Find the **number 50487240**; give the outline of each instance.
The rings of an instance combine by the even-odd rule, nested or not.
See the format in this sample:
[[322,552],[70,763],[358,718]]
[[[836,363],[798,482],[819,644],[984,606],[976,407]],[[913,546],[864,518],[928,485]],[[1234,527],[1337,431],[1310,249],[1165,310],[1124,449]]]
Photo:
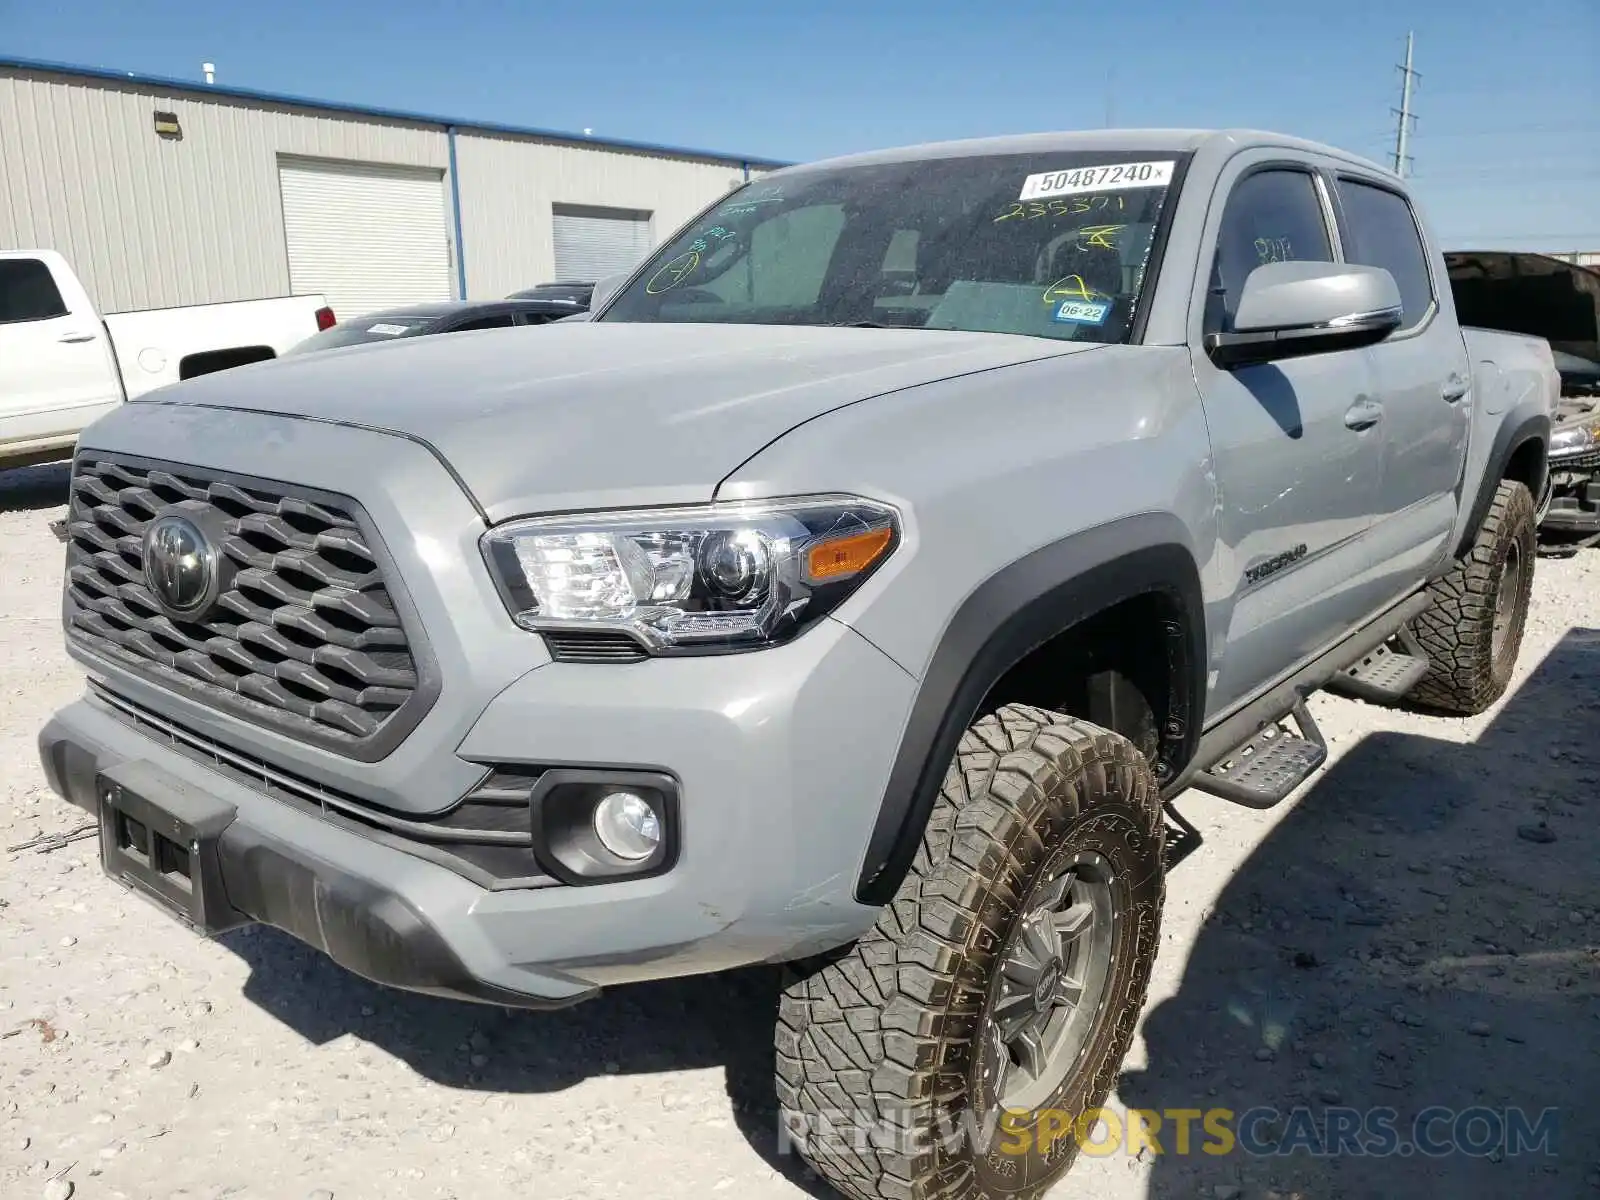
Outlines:
[[1167,186],[1171,181],[1174,163],[1170,161],[1146,161],[1075,168],[1029,175],[1024,181],[1019,200],[1026,201],[1079,193],[1146,187]]

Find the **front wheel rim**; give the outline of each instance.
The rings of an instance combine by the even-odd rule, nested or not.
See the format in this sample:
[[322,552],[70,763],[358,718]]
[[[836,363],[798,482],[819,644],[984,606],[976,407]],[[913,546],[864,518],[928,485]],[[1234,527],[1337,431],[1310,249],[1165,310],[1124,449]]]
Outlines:
[[1500,657],[1515,621],[1520,604],[1524,567],[1521,548],[1517,542],[1511,542],[1502,569],[1496,598],[1492,631],[1491,651],[1496,660]]
[[1018,919],[997,960],[997,978],[984,1019],[979,1066],[990,1093],[1001,1110],[1035,1110],[1054,1094],[1085,1054],[1102,1008],[1112,972],[1116,914],[1115,881],[1109,862],[1096,852],[1080,852],[1050,873],[1032,890],[1027,911]]

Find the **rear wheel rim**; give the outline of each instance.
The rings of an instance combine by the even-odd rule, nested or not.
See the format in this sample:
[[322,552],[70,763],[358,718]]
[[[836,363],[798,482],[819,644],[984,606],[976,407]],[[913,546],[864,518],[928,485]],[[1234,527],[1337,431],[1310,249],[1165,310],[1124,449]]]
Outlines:
[[1515,623],[1520,605],[1524,567],[1521,546],[1515,541],[1509,543],[1507,556],[1503,564],[1496,599],[1492,631],[1491,652],[1495,659],[1500,657]]
[[990,1093],[1001,1110],[1035,1110],[1051,1098],[1085,1055],[1104,1002],[1112,972],[1116,914],[1115,881],[1109,862],[1096,852],[1081,852],[1059,865],[1033,889],[1027,910],[1014,926],[997,960],[997,976],[984,1018],[979,1067]]

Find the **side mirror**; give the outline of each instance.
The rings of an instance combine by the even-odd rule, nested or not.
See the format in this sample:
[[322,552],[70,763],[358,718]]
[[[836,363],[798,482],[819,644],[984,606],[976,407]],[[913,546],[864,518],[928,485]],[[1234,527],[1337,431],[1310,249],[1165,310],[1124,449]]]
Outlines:
[[1319,262],[1279,262],[1256,267],[1245,281],[1231,331],[1207,334],[1203,345],[1216,365],[1228,369],[1306,355],[1359,348],[1381,341],[1402,324],[1403,310],[1398,287],[1388,270],[1373,267]]
[[593,290],[589,306],[590,312],[597,312],[619,291],[630,276],[632,272],[624,272],[604,278],[596,283]]

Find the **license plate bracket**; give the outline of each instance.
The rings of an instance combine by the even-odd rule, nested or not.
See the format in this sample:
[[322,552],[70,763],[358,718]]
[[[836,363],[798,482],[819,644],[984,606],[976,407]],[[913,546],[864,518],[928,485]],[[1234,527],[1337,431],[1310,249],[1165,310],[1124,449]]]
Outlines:
[[230,906],[222,882],[219,848],[220,836],[236,816],[236,808],[146,764],[137,762],[120,765],[96,776],[102,866],[106,873],[204,935],[211,936],[250,921]]

